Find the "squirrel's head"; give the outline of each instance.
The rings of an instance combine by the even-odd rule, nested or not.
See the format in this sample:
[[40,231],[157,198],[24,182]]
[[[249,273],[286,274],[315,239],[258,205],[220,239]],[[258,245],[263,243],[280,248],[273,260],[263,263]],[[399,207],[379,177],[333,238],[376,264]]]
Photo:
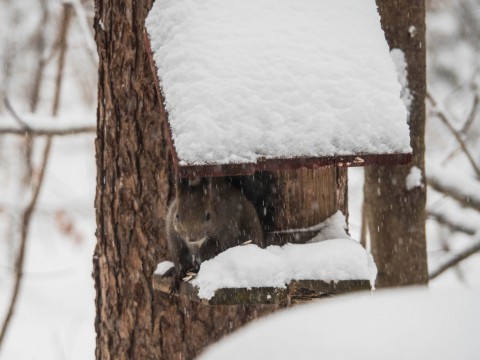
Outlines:
[[173,216],[173,223],[175,230],[179,233],[181,237],[191,243],[196,243],[200,245],[209,237],[216,235],[218,231],[217,208],[215,205],[219,200],[218,193],[215,185],[210,178],[194,178],[196,179],[181,180],[177,185],[177,197],[176,195],[177,206]]

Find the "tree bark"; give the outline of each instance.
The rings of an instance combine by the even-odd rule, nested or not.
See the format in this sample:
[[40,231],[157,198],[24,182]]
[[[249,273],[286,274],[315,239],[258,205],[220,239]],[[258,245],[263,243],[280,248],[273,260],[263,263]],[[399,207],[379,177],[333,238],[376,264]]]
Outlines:
[[[152,275],[158,262],[168,258],[165,235],[165,218],[168,202],[173,192],[171,177],[173,173],[159,119],[160,108],[155,91],[154,83],[143,40],[144,20],[152,4],[152,0],[96,0],[95,28],[99,59],[99,75],[96,152],[97,170],[97,190],[95,202],[97,227],[97,243],[94,256],[94,272],[96,295],[96,359],[192,359],[208,345],[247,322],[260,316],[278,309],[278,305],[258,305],[208,306],[153,290]],[[346,171],[331,168],[327,170],[301,171],[297,174],[285,174],[278,187],[281,194],[287,188],[297,189],[290,196],[291,201],[296,197],[300,205],[290,206],[277,214],[278,229],[281,223],[305,226],[321,221],[340,207],[346,210]],[[317,211],[314,216],[309,215],[311,196],[315,197],[322,211]],[[322,190],[308,190],[320,187],[312,181],[323,181]],[[330,174],[324,180],[315,174]],[[341,190],[335,190],[341,182]],[[285,217],[294,220],[284,221]]]
[[377,287],[383,287],[416,284],[426,284],[428,280],[425,231],[425,215],[426,187],[417,187],[410,191],[406,189],[405,180],[412,166],[417,166],[422,172],[422,180],[425,185],[424,149],[426,76],[425,69],[425,9],[423,1],[396,0],[377,0],[383,28],[390,48],[399,48],[404,52],[408,69],[408,83],[413,100],[411,105],[409,120],[413,157],[412,164],[405,166],[373,166],[365,169],[365,208],[371,243],[371,248],[378,268]]
[[97,192],[95,201],[97,228],[97,243],[94,256],[94,275],[96,290],[96,359],[149,359],[160,358],[161,350],[159,342],[160,334],[154,324],[155,317],[159,316],[160,309],[156,306],[151,283],[151,276],[159,259],[167,253],[163,238],[165,207],[169,192],[166,169],[167,157],[163,144],[163,136],[156,114],[159,108],[144,47],[142,33],[144,20],[152,1],[135,1],[97,0],[94,25],[99,56],[99,74],[96,151],[97,171]]

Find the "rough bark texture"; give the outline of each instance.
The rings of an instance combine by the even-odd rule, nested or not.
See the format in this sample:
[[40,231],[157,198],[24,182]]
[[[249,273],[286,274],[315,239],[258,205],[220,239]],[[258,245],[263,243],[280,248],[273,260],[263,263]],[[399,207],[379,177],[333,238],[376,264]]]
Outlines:
[[[97,244],[94,257],[94,274],[96,293],[96,359],[191,359],[211,343],[249,321],[278,309],[278,305],[229,306],[208,306],[153,290],[152,274],[158,262],[167,257],[164,222],[168,201],[172,194],[171,179],[171,166],[166,149],[159,113],[160,109],[143,39],[144,20],[151,5],[152,0],[96,0],[95,28],[99,59],[98,118],[96,148],[97,172],[96,216],[97,226]],[[308,196],[319,196],[319,204],[332,201],[332,196],[336,198],[327,211],[322,204],[314,217],[300,214],[309,211],[309,206],[290,206],[280,215],[292,220],[283,222],[300,226],[309,225],[319,221],[338,207],[346,208],[346,192],[345,173],[340,178],[335,168],[317,172],[331,174],[321,187],[322,191],[305,189],[316,189],[318,185],[307,186],[314,175],[293,175],[285,175],[282,189],[295,189],[283,199],[298,197],[301,204],[308,200]],[[303,182],[306,193],[302,195],[295,182]],[[342,182],[342,190],[337,192],[329,186]]]
[[144,359],[160,357],[159,333],[153,321],[158,314],[150,279],[158,260],[166,252],[159,240],[163,235],[165,207],[169,191],[166,170],[166,157],[160,125],[155,115],[158,110],[157,98],[150,77],[150,68],[144,52],[142,31],[144,19],[151,4],[147,1],[131,1],[97,0],[96,5],[95,28],[99,56],[98,121],[96,145],[97,169],[97,193],[95,202],[97,223],[97,244],[94,257],[94,275],[96,286],[96,305],[97,359]]
[[382,166],[365,168],[365,205],[366,217],[370,235],[372,250],[378,269],[377,286],[382,287],[415,284],[424,284],[428,282],[425,231],[425,212],[426,188],[417,187],[410,191],[406,189],[405,180],[412,166],[416,166],[422,170],[423,182],[425,185],[424,156],[425,107],[424,103],[426,87],[425,60],[425,10],[423,1],[397,0],[377,0],[383,28],[390,47],[404,50],[408,68],[408,82],[413,99],[411,107],[409,123],[414,157],[410,165],[404,166]]

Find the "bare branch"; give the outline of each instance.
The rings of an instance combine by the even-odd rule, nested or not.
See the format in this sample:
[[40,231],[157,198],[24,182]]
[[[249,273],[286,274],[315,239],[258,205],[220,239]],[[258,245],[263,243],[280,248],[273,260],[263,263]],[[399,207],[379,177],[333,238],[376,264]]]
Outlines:
[[[465,138],[467,133],[469,130],[475,119],[476,114],[478,109],[478,107],[480,104],[480,98],[478,94],[475,94],[471,110],[465,122],[460,131],[461,135]],[[451,160],[454,157],[462,150],[461,147],[458,147],[452,151],[442,162],[442,164],[444,164]]]
[[64,4],[63,8],[63,12],[62,21],[60,28],[60,39],[59,44],[60,48],[60,52],[56,77],[56,82],[53,107],[52,113],[54,117],[57,115],[60,103],[60,96],[62,81],[64,67],[67,47],[67,40],[68,32],[70,28],[70,23],[72,12],[72,6],[69,4]]
[[427,184],[435,190],[444,194],[454,199],[464,206],[472,208],[480,212],[480,201],[478,198],[464,192],[462,188],[451,186],[451,184],[446,184],[435,177],[429,176],[427,179]]
[[[456,265],[465,259],[474,254],[480,251],[480,241],[478,241],[472,245],[454,256],[448,261],[429,274],[429,278],[430,280],[435,278],[450,268]],[[480,236],[476,236],[477,240]]]
[[22,216],[20,246],[17,258],[15,264],[15,281],[13,291],[7,313],[2,326],[0,334],[0,350],[11,319],[13,315],[18,296],[23,275],[23,269],[25,254],[26,244],[30,227],[31,218],[36,206],[39,194],[44,180],[51,147],[51,138],[48,138],[43,154],[39,177],[31,199]]
[[0,128],[0,135],[6,135],[29,136],[47,136],[51,137],[56,136],[71,136],[81,134],[92,134],[96,132],[96,127],[90,126],[85,126],[81,127],[75,127],[60,129],[49,129],[31,128],[27,129],[5,128]]
[[[28,134],[24,136],[24,151],[22,155],[24,162],[25,168],[25,172],[22,183],[27,186],[29,185],[31,180],[33,171],[32,162],[32,158],[33,140],[32,136]],[[32,130],[28,123],[23,120],[14,109],[7,96],[5,96],[4,101],[5,106],[12,116],[21,127],[25,130]]]
[[65,0],[64,2],[72,5],[81,30],[84,36],[83,37],[85,41],[86,48],[90,58],[94,66],[98,66],[98,58],[96,46],[92,33],[89,29],[90,25],[87,22],[87,15],[81,3],[77,0]]
[[[42,159],[41,168],[36,187],[34,188],[32,197],[29,204],[23,213],[21,227],[21,235],[19,252],[15,264],[15,281],[12,295],[6,316],[1,329],[0,338],[0,349],[15,309],[22,279],[26,245],[28,237],[32,215],[35,209],[40,191],[44,180],[52,142],[52,131],[47,133],[25,127],[21,132],[24,134],[44,135],[48,136]],[[63,80],[63,75],[67,42],[67,37],[71,14],[71,6],[64,3],[64,11],[59,33],[60,37],[60,53],[56,77],[56,84],[54,98],[52,108],[52,115],[57,116],[60,102],[61,87]],[[69,132],[54,130],[55,135],[61,135],[72,134],[71,128]],[[18,129],[10,129],[10,133],[18,133]],[[83,130],[88,129],[89,133],[93,128],[83,128]],[[2,132],[6,133],[7,129]]]
[[478,94],[475,94],[471,110],[468,116],[466,121],[461,130],[461,133],[465,135],[467,133],[471,126],[475,118],[480,102],[480,98]]
[[43,77],[46,64],[45,54],[46,40],[45,31],[46,25],[49,19],[49,13],[47,0],[41,0],[42,14],[42,19],[39,25],[36,35],[37,52],[39,56],[39,60],[37,64],[37,68],[35,73],[33,86],[31,94],[30,103],[30,109],[33,113],[36,111],[39,99],[40,90],[42,86],[43,81]]
[[480,178],[480,169],[473,158],[464,141],[462,137],[458,131],[453,127],[452,123],[449,118],[448,114],[440,108],[439,102],[432,96],[431,92],[427,91],[427,97],[431,103],[434,108],[434,113],[446,126],[454,136],[463,151],[471,164],[478,177]]
[[25,130],[31,130],[31,127],[20,117],[11,104],[7,96],[4,99],[4,103],[6,108],[10,113],[16,122]]
[[427,217],[432,219],[436,221],[440,224],[447,226],[450,230],[464,233],[471,236],[475,235],[478,229],[472,227],[467,224],[463,224],[453,221],[444,214],[440,212],[432,210],[427,210]]

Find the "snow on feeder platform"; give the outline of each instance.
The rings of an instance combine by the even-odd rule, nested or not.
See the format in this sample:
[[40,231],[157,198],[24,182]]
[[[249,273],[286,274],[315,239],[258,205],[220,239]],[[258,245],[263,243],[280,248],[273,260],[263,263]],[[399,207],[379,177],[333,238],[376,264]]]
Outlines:
[[[234,247],[222,252],[213,259],[203,262],[197,275],[192,275],[180,283],[179,295],[186,296],[192,300],[211,305],[253,304],[258,303],[283,305],[351,291],[373,289],[377,273],[376,267],[372,257],[357,241],[350,239],[345,230],[345,217],[339,212],[322,223],[317,225],[318,234],[305,244],[287,244],[283,246],[270,246],[264,249],[252,244]],[[172,279],[161,277],[174,263],[164,262],[158,265],[153,285],[156,290],[169,293]],[[311,228],[302,230],[310,232]]]
[[411,151],[406,109],[400,97],[401,90],[374,1],[331,0],[162,0],[155,2],[146,22],[146,42],[153,69],[162,110],[160,115],[176,167],[181,177],[252,174],[256,171],[328,166],[358,166],[370,164],[405,164],[411,159]]
[[[357,290],[365,290],[373,288],[377,270],[372,258],[357,241],[347,239],[336,239],[307,244],[288,244],[284,246],[272,246],[262,249],[255,245],[240,246],[229,249],[210,260],[202,263],[197,276],[189,281],[183,281],[180,286],[180,295],[186,295],[192,300],[214,305],[265,303],[285,304],[295,301],[308,300],[324,296]],[[171,279],[154,276],[154,288],[163,292],[169,292]],[[164,267],[162,262],[159,267]]]

